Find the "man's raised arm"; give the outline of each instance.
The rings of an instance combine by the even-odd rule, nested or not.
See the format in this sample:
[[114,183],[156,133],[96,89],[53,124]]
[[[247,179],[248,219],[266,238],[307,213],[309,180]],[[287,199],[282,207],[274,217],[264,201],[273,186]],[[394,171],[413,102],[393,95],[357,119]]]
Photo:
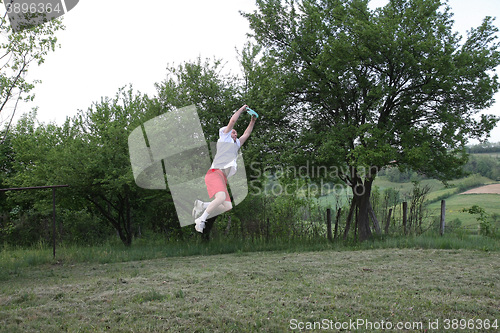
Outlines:
[[235,124],[242,112],[246,111],[247,105],[244,105],[237,111],[233,114],[224,132],[226,134],[232,131],[233,128]]
[[243,145],[248,138],[251,134],[252,132],[257,118],[254,116],[252,116],[251,120],[248,126],[243,134],[239,139],[241,145]]

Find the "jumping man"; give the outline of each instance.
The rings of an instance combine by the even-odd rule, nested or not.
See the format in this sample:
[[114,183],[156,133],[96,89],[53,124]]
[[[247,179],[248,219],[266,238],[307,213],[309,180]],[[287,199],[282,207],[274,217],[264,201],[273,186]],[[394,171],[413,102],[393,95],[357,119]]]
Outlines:
[[[232,203],[227,188],[227,178],[235,174],[237,169],[237,165],[236,161],[239,150],[249,137],[256,121],[256,117],[252,116],[251,121],[241,137],[237,139],[237,133],[234,126],[241,114],[247,109],[247,105],[244,105],[232,115],[227,126],[220,128],[219,133],[219,138],[217,144],[217,152],[215,156],[211,167],[206,174],[205,181],[209,197],[214,199],[210,202],[195,201],[192,215],[195,219],[195,230],[201,233],[205,227],[205,223],[208,217],[213,217],[223,213],[232,209]],[[196,218],[201,212],[203,212],[200,217]]]

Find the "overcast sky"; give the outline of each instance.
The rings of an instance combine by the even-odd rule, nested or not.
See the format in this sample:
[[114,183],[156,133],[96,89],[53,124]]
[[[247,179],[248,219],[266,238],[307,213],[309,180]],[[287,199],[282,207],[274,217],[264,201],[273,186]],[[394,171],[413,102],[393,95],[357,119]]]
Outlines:
[[[155,94],[154,84],[165,79],[166,66],[200,58],[220,58],[229,63],[225,66],[233,72],[239,72],[236,49],[241,49],[247,40],[246,33],[250,32],[247,20],[240,15],[239,11],[249,12],[255,9],[255,0],[193,0],[175,1],[153,0],[80,0],[77,6],[63,17],[66,30],[57,34],[61,48],[46,56],[46,62],[39,67],[30,67],[28,79],[42,79],[42,83],[35,88],[36,97],[33,103],[19,106],[18,113],[26,112],[38,105],[38,119],[43,122],[55,122],[61,125],[66,117],[75,115],[79,109],[86,109],[103,96],[114,96],[120,87],[132,84],[134,89],[151,95]],[[464,35],[467,30],[480,24],[485,16],[500,16],[500,0],[450,0],[449,3],[455,16],[455,30]],[[500,94],[496,94],[497,104],[487,112],[500,115]],[[500,127],[493,131],[491,141],[500,143]],[[385,4],[387,0],[372,0],[373,7]],[[500,20],[495,24],[500,27]]]

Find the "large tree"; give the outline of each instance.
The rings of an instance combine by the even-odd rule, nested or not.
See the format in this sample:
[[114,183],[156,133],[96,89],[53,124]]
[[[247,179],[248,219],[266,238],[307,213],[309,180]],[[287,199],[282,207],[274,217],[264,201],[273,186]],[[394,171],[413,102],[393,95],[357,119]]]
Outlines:
[[[128,143],[128,137],[133,130],[149,119],[164,113],[156,100],[140,93],[134,93],[131,86],[129,89],[121,88],[114,98],[103,98],[99,103],[95,103],[85,111],[80,111],[78,115],[72,119],[71,126],[67,123],[66,127],[78,133],[69,143],[63,153],[56,158],[60,161],[61,181],[70,184],[75,195],[85,199],[117,232],[123,243],[127,246],[131,245],[134,233],[133,223],[141,223],[145,216],[147,208],[158,196],[162,196],[161,200],[167,201],[167,194],[157,192],[146,194],[144,190],[136,186],[130,165],[130,159]],[[156,203],[155,208],[159,211],[165,212],[161,204]],[[160,218],[165,219],[165,215]]]
[[287,104],[297,117],[296,139],[288,144],[291,161],[297,165],[305,163],[338,167],[338,177],[353,190],[352,208],[359,209],[357,228],[360,240],[370,238],[369,212],[371,188],[378,171],[384,166],[395,165],[403,169],[409,168],[443,180],[457,176],[467,159],[465,145],[469,138],[485,139],[498,120],[492,115],[477,116],[479,112],[492,105],[494,93],[498,91],[499,84],[495,69],[500,63],[500,54],[493,19],[487,16],[479,27],[471,29],[464,39],[453,31],[452,13],[446,3],[440,0],[390,0],[386,6],[373,10],[368,7],[368,0],[257,0],[258,10],[246,14],[258,45],[263,48],[261,60],[267,66],[272,63],[280,90],[288,96]]
[[[11,134],[9,151],[12,156],[7,159],[0,159],[0,173],[6,175],[6,179],[2,180],[8,187],[18,187],[61,184],[67,184],[71,187],[60,191],[65,194],[58,198],[58,205],[76,211],[87,209],[99,216],[115,230],[125,245],[131,245],[134,233],[134,224],[145,226],[152,215],[156,215],[156,221],[151,221],[153,227],[165,231],[165,225],[158,225],[169,218],[175,219],[175,216],[166,216],[168,211],[175,213],[173,205],[169,203],[169,195],[163,191],[146,191],[136,186],[130,165],[130,158],[128,148],[128,135],[144,122],[164,112],[157,101],[145,95],[121,88],[114,98],[102,98],[101,102],[96,102],[85,111],[81,111],[73,118],[68,118],[62,126],[36,122],[36,114],[25,115],[18,121]],[[40,191],[9,192],[9,196],[24,210],[34,205],[37,211],[51,209],[49,195]]]
[[[287,141],[286,133],[290,133],[290,123],[281,116],[286,110],[279,106],[284,104],[280,98],[286,101],[286,96],[280,95],[280,91],[276,90],[276,82],[270,67],[257,66],[260,48],[248,45],[241,51],[240,58],[243,74],[242,79],[226,70],[222,61],[217,59],[204,61],[200,59],[167,68],[167,78],[162,82],[157,84],[158,97],[166,111],[174,107],[180,108],[192,104],[196,106],[203,130],[208,143],[217,141],[219,128],[226,125],[232,114],[242,105],[246,104],[258,112],[260,116],[250,139],[244,148],[244,156],[247,172],[251,182],[250,190],[260,186],[257,177],[266,166],[269,160],[275,161],[277,157],[283,150]],[[248,124],[249,116],[245,115],[236,124],[237,132],[242,134]]]

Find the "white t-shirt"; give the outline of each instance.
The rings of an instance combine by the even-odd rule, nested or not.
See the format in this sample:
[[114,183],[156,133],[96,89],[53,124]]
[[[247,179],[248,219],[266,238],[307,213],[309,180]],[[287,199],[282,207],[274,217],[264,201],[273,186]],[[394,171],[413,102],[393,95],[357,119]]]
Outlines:
[[228,133],[224,133],[224,130],[228,127],[226,126],[219,129],[219,138],[217,144],[217,152],[215,156],[212,164],[211,169],[230,169],[227,177],[230,177],[236,173],[237,169],[237,163],[238,151],[241,146],[240,140],[237,137],[236,142],[231,138],[231,131]]

